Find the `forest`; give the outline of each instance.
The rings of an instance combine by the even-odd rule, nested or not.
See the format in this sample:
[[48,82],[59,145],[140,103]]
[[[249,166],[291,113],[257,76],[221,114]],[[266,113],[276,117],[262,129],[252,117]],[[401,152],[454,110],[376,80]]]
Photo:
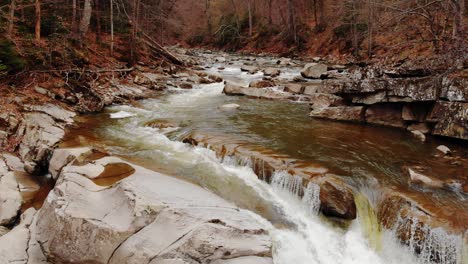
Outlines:
[[468,75],[467,0],[0,0],[0,264],[417,264],[468,264]]

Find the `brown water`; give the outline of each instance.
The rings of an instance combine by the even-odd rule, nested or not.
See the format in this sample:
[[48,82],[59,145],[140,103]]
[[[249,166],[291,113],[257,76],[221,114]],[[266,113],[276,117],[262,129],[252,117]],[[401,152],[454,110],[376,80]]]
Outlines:
[[[400,191],[422,204],[433,213],[449,220],[461,228],[467,229],[468,203],[464,194],[445,190],[431,190],[412,186],[402,168],[407,165],[418,165],[428,167],[443,179],[446,173],[462,181],[467,181],[468,164],[435,156],[437,146],[441,144],[449,146],[457,156],[468,157],[468,147],[458,142],[453,143],[439,138],[429,137],[427,142],[423,143],[412,137],[410,133],[396,129],[334,122],[308,118],[308,105],[295,103],[251,99],[243,97],[229,97],[222,94],[222,84],[213,84],[200,86],[190,91],[173,90],[158,98],[144,100],[133,106],[117,106],[109,108],[103,113],[84,117],[79,120],[78,125],[67,133],[64,146],[92,145],[106,152],[126,158],[132,161],[162,172],[183,177],[201,185],[245,207],[249,207],[249,199],[254,199],[246,193],[240,194],[229,194],[237,189],[234,185],[229,189],[224,179],[220,179],[220,174],[215,164],[207,165],[206,159],[195,155],[203,150],[192,150],[186,145],[178,142],[187,134],[195,130],[221,134],[270,149],[279,154],[284,154],[303,161],[317,163],[342,177],[370,198],[377,197],[381,187]],[[262,76],[256,75],[252,76],[240,73],[235,66],[226,66],[227,70],[219,72],[227,79],[247,82]],[[178,129],[161,129],[146,127],[145,124],[153,120],[162,120],[180,125]],[[233,112],[224,112],[217,110],[218,106],[228,103],[235,103],[241,106],[240,110]],[[113,119],[110,115],[125,112],[134,116]],[[109,184],[107,177],[103,177],[103,185]],[[109,180],[113,183],[116,177]],[[128,176],[125,172],[122,177]]]

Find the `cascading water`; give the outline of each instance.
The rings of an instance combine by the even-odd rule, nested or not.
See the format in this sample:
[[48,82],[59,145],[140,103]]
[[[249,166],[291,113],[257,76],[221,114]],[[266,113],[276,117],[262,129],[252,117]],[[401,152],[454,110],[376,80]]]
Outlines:
[[[129,106],[114,106],[110,110],[115,118],[114,125],[103,129],[100,136],[108,140],[107,148],[112,152],[125,156],[146,161],[150,164],[168,169],[168,173],[181,176],[193,181],[235,203],[256,213],[258,220],[262,222],[269,231],[274,241],[273,255],[275,264],[347,263],[383,263],[387,264],[424,263],[432,263],[423,252],[418,259],[398,242],[394,233],[380,230],[371,204],[362,196],[357,196],[359,218],[352,222],[347,230],[334,227],[320,219],[318,215],[320,204],[320,189],[318,185],[309,182],[305,188],[300,177],[290,175],[286,172],[274,172],[269,183],[259,179],[252,168],[252,160],[247,158],[240,160],[234,157],[217,157],[214,152],[206,148],[193,147],[171,139],[161,130],[143,126],[145,122],[156,119],[168,119],[181,120],[182,126],[186,119],[203,125],[207,118],[216,117],[217,113],[213,109],[213,105],[226,103],[226,98],[221,94],[223,87],[221,83],[201,86],[189,91],[176,90],[177,94],[171,94],[161,99],[152,99],[141,102],[143,109]],[[445,254],[439,258],[445,263],[461,263],[460,251],[449,246],[440,250]],[[443,244],[442,239],[451,240],[433,230],[429,234],[431,243]],[[236,69],[226,69],[233,78],[246,78],[237,76],[241,72]],[[434,250],[434,246],[422,246],[424,252]],[[248,78],[260,78],[261,74],[257,75]],[[238,120],[238,125],[247,125]],[[447,256],[455,256],[455,262],[452,258]]]

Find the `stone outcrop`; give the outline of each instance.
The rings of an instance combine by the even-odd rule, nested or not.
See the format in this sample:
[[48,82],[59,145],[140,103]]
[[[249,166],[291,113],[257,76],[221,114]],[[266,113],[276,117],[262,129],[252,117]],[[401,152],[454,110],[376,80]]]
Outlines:
[[[194,263],[233,263],[243,260],[258,263],[272,263],[271,252],[271,240],[265,227],[245,211],[198,186],[133,165],[114,157],[107,157],[93,160],[88,157],[89,153],[80,159],[75,158],[61,169],[56,185],[39,211],[30,208],[23,214],[21,223],[8,233],[0,237],[0,259],[17,263],[171,263]],[[69,158],[83,150],[56,150],[57,154],[64,152]],[[123,176],[120,175],[125,171],[130,171]],[[71,159],[66,157],[62,163]]]
[[[448,75],[421,76],[394,72],[390,73],[383,70],[369,67],[351,69],[335,74],[336,79],[319,80],[308,89],[306,85],[307,94],[320,93],[327,93],[342,97],[346,103],[343,108],[358,109],[354,107],[363,107],[364,114],[363,118],[356,118],[356,115],[350,115],[349,119],[336,112],[350,112],[343,109],[332,108],[328,111],[313,111],[310,116],[345,121],[361,122],[396,127],[411,130],[420,130],[422,133],[468,140],[468,125],[467,121],[468,109],[466,78],[463,74],[454,76]],[[414,129],[415,126],[424,127],[423,129]]]
[[49,158],[53,149],[63,137],[65,133],[64,130],[65,126],[71,123],[75,113],[54,105],[45,105],[43,106],[36,106],[29,108],[34,112],[26,113],[16,132],[15,138],[22,138],[19,148],[19,153],[21,158],[24,162],[26,171],[31,174],[40,174],[46,171]]

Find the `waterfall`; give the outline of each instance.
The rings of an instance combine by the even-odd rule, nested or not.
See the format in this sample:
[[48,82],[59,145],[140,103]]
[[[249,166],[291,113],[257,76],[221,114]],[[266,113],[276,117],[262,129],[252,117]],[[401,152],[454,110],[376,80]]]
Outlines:
[[302,201],[305,205],[309,212],[310,213],[316,215],[319,213],[320,205],[320,186],[314,183],[310,182],[309,182],[304,192],[304,197],[303,195]]
[[358,214],[358,220],[362,228],[364,235],[368,240],[371,247],[379,252],[382,248],[381,227],[378,220],[377,215],[375,211],[368,198],[362,193],[355,194],[355,201],[357,209]]
[[284,171],[280,171],[278,172],[274,172],[273,177],[272,175],[271,185],[276,188],[287,191],[294,195],[299,197],[303,195],[304,194],[304,190],[302,182],[302,178],[299,176],[294,175],[294,176]]
[[409,251],[418,253],[418,262],[422,264],[440,263],[441,264],[463,264],[463,250],[464,245],[463,238],[460,236],[449,234],[442,228],[430,228],[425,224],[421,222],[415,217],[404,217],[406,218],[399,217],[397,222],[393,231],[395,236],[399,236],[398,232],[405,232],[409,235],[408,242]]

